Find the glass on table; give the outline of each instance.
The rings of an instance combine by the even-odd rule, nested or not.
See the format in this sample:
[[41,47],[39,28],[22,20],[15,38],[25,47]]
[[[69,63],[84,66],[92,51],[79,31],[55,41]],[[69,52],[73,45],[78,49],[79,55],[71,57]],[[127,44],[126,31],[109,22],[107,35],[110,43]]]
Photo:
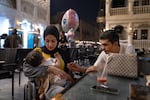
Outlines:
[[98,84],[96,85],[102,85],[100,84],[106,85],[107,83],[107,66],[103,66],[105,67],[99,69],[98,71],[97,69],[97,82]]

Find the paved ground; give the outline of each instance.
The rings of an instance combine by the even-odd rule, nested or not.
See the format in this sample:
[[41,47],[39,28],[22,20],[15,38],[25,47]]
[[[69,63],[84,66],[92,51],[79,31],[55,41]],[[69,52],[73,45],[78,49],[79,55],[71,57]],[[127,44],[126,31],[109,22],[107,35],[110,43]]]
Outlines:
[[[14,100],[24,100],[24,88],[23,90],[24,85],[27,81],[27,78],[23,75],[25,74],[21,73],[21,84],[19,87],[19,74],[17,73],[15,73],[15,77],[14,92]],[[12,87],[11,89],[12,82],[11,81],[13,80],[9,79],[3,79],[1,80],[0,81],[0,100],[12,100],[11,96],[12,90],[11,92]]]

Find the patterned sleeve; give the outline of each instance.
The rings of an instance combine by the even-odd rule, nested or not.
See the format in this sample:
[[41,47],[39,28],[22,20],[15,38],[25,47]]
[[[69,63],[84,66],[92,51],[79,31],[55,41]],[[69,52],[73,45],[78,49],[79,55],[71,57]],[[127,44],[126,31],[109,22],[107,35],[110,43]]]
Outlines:
[[102,51],[100,55],[98,57],[95,63],[94,62],[94,66],[98,67],[102,66],[105,62],[106,58],[106,55],[104,51]]

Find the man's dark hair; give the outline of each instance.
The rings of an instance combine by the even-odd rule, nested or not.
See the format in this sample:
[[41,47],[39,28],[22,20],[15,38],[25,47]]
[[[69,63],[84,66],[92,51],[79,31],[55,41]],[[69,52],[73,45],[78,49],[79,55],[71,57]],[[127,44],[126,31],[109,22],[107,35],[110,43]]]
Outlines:
[[29,52],[26,57],[25,60],[25,62],[34,67],[35,67],[39,66],[42,62],[43,58],[44,60],[42,53],[36,50],[32,50],[34,51]]
[[118,45],[120,45],[119,42],[119,37],[118,33],[114,30],[108,30],[104,32],[100,35],[100,40],[103,40],[108,39],[113,45],[114,42],[118,42]]

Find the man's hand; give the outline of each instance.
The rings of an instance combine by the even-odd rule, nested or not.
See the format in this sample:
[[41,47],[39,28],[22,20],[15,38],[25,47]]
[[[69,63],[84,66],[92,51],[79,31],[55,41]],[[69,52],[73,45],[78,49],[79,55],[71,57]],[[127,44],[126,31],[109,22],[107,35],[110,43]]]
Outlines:
[[68,64],[67,65],[68,69],[72,71],[75,71],[85,73],[86,69],[87,68],[80,67],[79,65],[72,62]]
[[96,66],[91,66],[86,69],[86,73],[94,71],[98,71],[96,70]]

